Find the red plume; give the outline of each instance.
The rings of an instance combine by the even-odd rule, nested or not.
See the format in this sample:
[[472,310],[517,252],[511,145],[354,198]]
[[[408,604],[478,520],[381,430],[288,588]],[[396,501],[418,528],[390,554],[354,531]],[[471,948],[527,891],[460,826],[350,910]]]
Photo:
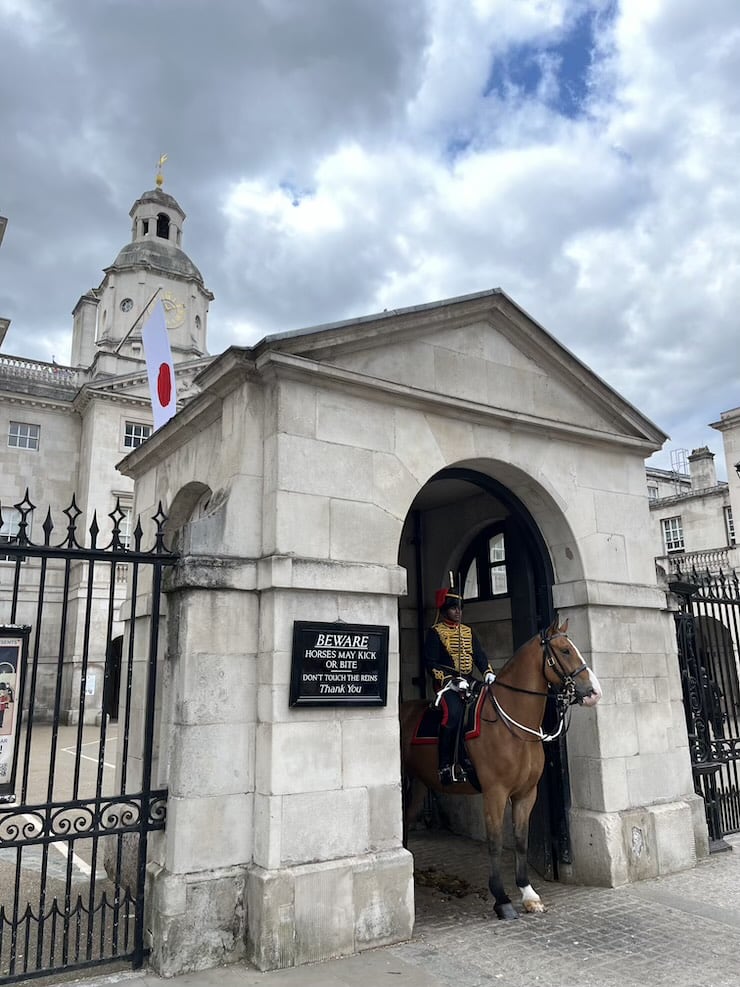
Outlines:
[[444,589],[438,589],[435,594],[435,605],[438,610],[443,606],[447,597],[449,590],[442,588]]

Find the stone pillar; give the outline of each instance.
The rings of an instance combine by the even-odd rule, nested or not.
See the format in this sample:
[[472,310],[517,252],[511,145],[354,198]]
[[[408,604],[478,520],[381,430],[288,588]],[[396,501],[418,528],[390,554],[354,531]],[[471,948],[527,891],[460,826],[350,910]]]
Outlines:
[[258,597],[255,592],[255,564],[248,560],[228,560],[187,556],[165,578],[168,605],[168,638],[159,749],[169,755],[167,828],[163,838],[152,838],[149,860],[148,912],[154,970],[167,977],[243,959],[246,921],[244,895],[246,872],[252,856],[256,717],[256,671],[258,644]]
[[[299,965],[407,939],[413,928],[413,860],[402,844],[398,694],[397,598],[405,588],[405,573],[396,567],[321,562],[285,557],[246,560],[187,557],[167,577],[168,614],[167,683],[160,747],[169,749],[168,821],[164,838],[154,837],[150,854],[148,899],[154,968],[165,977],[247,958],[263,970]],[[388,704],[386,708],[289,708],[293,621],[307,619],[388,625],[390,629]]]
[[[247,958],[265,971],[345,955],[409,938],[413,927],[413,862],[402,843],[398,706],[398,656],[397,599],[405,587],[405,573],[394,567],[272,557],[260,560],[257,579],[261,595],[261,619],[256,748],[257,771],[254,800],[254,858],[247,877]],[[387,708],[288,707],[293,625],[294,620],[379,624],[390,627],[388,702]]]
[[563,871],[562,879],[578,884],[615,886],[688,868],[709,851],[703,800],[694,793],[683,707],[673,617],[666,609],[665,594],[657,587],[588,581],[580,581],[554,587],[555,604],[563,618],[568,616],[573,637],[601,682],[605,696],[595,708],[574,710],[568,735],[568,753],[572,803],[569,820],[574,864]]

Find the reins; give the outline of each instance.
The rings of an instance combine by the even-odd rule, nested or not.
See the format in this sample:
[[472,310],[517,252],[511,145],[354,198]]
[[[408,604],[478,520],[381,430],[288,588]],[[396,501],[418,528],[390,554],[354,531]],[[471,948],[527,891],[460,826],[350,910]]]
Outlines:
[[[545,632],[540,632],[540,643],[543,649],[542,656],[543,661],[542,672],[546,681],[545,666],[552,668],[560,680],[562,686],[555,694],[559,720],[558,728],[552,733],[545,733],[542,728],[534,729],[518,722],[504,710],[494,694],[493,689],[494,683],[514,692],[546,698],[552,695],[550,691],[543,692],[510,685],[495,679],[486,686],[489,700],[504,724],[513,736],[517,737],[512,726],[531,735],[534,739],[530,740],[526,737],[518,737],[522,742],[551,742],[567,731],[570,724],[570,717],[565,718],[573,704],[577,701],[575,691],[575,678],[589,667],[584,663],[573,672],[568,672],[563,669],[552,647],[551,638],[546,636]],[[496,722],[494,719],[485,722]]]

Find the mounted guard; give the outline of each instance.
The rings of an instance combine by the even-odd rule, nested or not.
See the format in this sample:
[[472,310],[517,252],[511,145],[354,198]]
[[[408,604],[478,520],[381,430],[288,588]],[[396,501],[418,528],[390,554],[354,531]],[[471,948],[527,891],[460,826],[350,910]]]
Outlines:
[[438,748],[440,782],[445,785],[468,781],[466,771],[457,761],[460,733],[466,701],[473,685],[470,679],[475,666],[487,684],[492,683],[495,678],[489,659],[471,627],[462,623],[462,596],[450,590],[440,589],[435,596],[437,619],[427,633],[424,648],[425,666],[432,676],[437,694],[436,704],[442,709]]
[[[468,783],[452,785],[445,790],[454,797],[482,793],[490,862],[489,888],[494,899],[494,912],[500,919],[515,919],[519,916],[505,890],[501,871],[505,806],[510,802],[514,842],[516,883],[521,893],[523,910],[528,913],[542,912],[545,906],[529,882],[528,857],[529,823],[545,761],[543,743],[556,739],[567,729],[570,708],[575,705],[594,707],[602,697],[601,686],[568,633],[568,620],[561,624],[556,616],[552,623],[519,647],[495,677],[487,668],[478,733],[468,741],[467,752],[479,786]],[[439,791],[443,788],[437,775],[437,756],[431,743],[418,735],[418,729],[429,708],[428,700],[422,699],[401,704],[401,723],[405,804],[404,830],[408,832],[421,808],[427,790]],[[454,655],[448,652],[435,626],[428,632],[429,654],[438,656],[427,666],[444,674],[436,679],[444,686],[446,679],[458,681],[462,667],[483,669],[475,650],[473,634],[467,647],[459,612],[460,597],[453,600],[457,614],[446,606],[446,592],[442,609],[445,638],[456,639],[455,615],[461,630],[457,666]],[[550,733],[542,730],[546,703],[554,690],[559,724]],[[459,689],[440,692],[448,710],[458,697]]]

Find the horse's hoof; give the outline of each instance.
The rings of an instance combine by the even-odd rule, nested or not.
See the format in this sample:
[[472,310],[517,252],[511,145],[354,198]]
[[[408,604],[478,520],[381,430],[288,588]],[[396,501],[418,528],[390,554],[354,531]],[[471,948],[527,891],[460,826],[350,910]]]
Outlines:
[[523,902],[523,907],[526,913],[531,914],[543,914],[546,910],[541,900],[537,899],[538,900],[529,900]]
[[513,905],[509,902],[506,903],[494,905],[494,910],[497,916],[501,920],[511,920],[518,919],[518,914]]

